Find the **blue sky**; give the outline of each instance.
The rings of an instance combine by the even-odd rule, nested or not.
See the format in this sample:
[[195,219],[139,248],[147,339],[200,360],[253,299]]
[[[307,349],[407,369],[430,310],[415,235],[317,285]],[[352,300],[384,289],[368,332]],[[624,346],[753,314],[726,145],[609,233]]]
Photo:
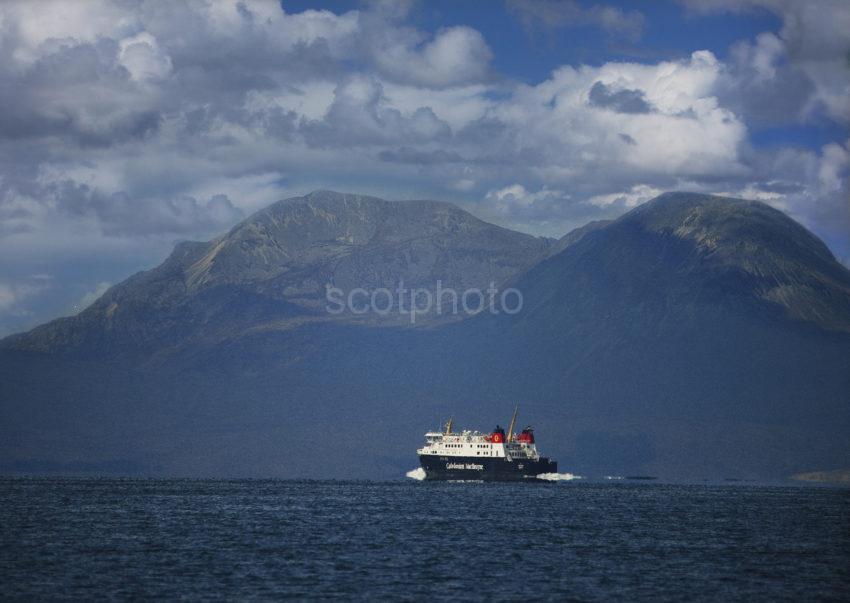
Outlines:
[[389,2],[226,1],[161,3],[93,1],[85,2],[4,2],[0,8],[0,237],[0,336],[79,310],[110,285],[163,260],[177,240],[213,238],[250,213],[277,200],[323,187],[396,199],[433,198],[452,201],[487,220],[538,235],[558,236],[593,219],[614,217],[666,190],[693,190],[758,199],[784,210],[825,240],[840,260],[850,264],[850,205],[847,182],[850,159],[850,3],[840,0],[697,0],[634,2],[544,0]]

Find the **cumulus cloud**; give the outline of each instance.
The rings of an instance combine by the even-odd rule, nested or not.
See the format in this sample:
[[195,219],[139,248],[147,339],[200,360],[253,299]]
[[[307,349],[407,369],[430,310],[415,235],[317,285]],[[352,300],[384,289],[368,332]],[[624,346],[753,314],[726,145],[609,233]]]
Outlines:
[[[24,196],[19,190],[9,189],[0,200],[5,205],[19,208],[37,204],[44,210],[51,211],[72,220],[89,220],[89,224],[96,224],[104,234],[118,236],[172,233],[181,234],[205,232],[212,233],[228,227],[244,215],[243,211],[235,207],[226,195],[218,194],[203,203],[188,195],[173,198],[133,199],[122,191],[106,194],[99,190],[69,179],[37,186],[30,194],[36,194],[36,198]],[[33,211],[17,214],[22,221],[35,217]]]
[[[850,5],[844,0],[824,0],[817,2],[802,2],[795,0],[680,0],[695,13],[718,12],[739,12],[758,8],[773,12],[782,19],[782,30],[776,35],[765,31],[754,43],[744,42],[734,51],[738,73],[733,73],[735,82],[747,85],[753,74],[760,80],[755,88],[744,92],[757,92],[762,110],[771,111],[770,101],[797,112],[801,119],[816,119],[821,113],[846,125],[850,120]],[[781,98],[786,94],[792,95],[791,101]]]
[[[722,67],[711,52],[698,51],[686,60],[646,65],[627,63],[608,63],[600,67],[560,68],[549,79],[536,86],[520,88],[512,98],[493,113],[513,134],[503,151],[532,149],[530,170],[550,184],[580,185],[579,181],[598,180],[592,175],[605,167],[627,178],[634,178],[638,171],[645,178],[697,177],[707,174],[734,174],[743,170],[738,150],[745,138],[746,129],[740,118],[719,104],[712,92]],[[628,91],[623,96],[615,91]]]
[[413,34],[408,30],[387,30],[370,45],[373,58],[380,73],[395,81],[420,86],[439,88],[478,83],[488,79],[492,53],[480,33],[472,28],[458,26],[441,30],[430,40],[422,42],[422,36]]
[[139,81],[162,79],[170,74],[172,67],[171,58],[161,50],[154,37],[147,32],[143,32],[119,41],[118,61],[128,70],[132,79]]
[[811,106],[811,100],[815,91],[815,84],[798,65],[789,62],[787,50],[781,39],[773,33],[765,32],[758,35],[753,41],[745,40],[736,43],[731,50],[731,58],[718,85],[718,96],[724,104],[739,114],[746,115],[750,123],[756,126],[773,126],[786,123],[797,123],[805,118],[805,114]]
[[639,184],[631,187],[626,191],[594,196],[587,201],[591,204],[600,207],[606,207],[614,205],[620,207],[633,208],[661,194],[663,190],[643,184]]
[[451,133],[448,124],[438,118],[430,107],[419,107],[407,116],[389,104],[383,93],[383,86],[374,77],[356,76],[346,79],[336,87],[333,101],[322,119],[303,122],[301,130],[307,143],[320,146],[359,146],[397,142],[421,143],[442,138],[447,140]]

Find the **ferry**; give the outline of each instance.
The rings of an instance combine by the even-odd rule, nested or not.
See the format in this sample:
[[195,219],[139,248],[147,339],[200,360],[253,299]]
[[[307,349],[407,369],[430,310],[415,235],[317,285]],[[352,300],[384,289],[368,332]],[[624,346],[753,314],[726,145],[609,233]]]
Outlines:
[[453,419],[449,419],[442,432],[429,432],[425,434],[426,445],[416,451],[427,480],[519,481],[536,481],[540,475],[557,473],[557,462],[538,453],[532,427],[526,427],[517,434],[513,433],[517,414],[516,408],[507,431],[498,426],[490,433],[466,430],[458,432],[453,431]]

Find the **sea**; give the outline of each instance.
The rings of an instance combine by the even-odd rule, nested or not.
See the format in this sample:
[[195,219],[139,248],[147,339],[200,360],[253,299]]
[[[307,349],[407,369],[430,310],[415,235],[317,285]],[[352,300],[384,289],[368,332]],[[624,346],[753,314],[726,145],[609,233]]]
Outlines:
[[850,488],[746,484],[680,484],[635,480],[556,479],[540,484],[480,483],[438,483],[402,478],[390,481],[178,480],[80,478],[0,478],[0,599],[21,601],[130,599],[153,600],[428,600],[501,601],[550,600],[753,601],[850,600]]

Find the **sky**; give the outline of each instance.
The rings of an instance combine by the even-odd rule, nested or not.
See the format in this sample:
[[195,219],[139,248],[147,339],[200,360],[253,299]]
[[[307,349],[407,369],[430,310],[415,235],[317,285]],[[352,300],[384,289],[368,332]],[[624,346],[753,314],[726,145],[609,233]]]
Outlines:
[[845,0],[683,0],[632,2],[522,0],[389,2],[61,0],[0,3],[0,337],[82,309],[113,284],[160,263],[180,240],[209,240],[268,203],[321,188],[390,198],[450,200],[485,220],[532,234],[557,237],[591,220],[615,217],[667,190],[689,190],[758,199],[783,210],[824,239],[839,260],[850,266],[850,3]]

